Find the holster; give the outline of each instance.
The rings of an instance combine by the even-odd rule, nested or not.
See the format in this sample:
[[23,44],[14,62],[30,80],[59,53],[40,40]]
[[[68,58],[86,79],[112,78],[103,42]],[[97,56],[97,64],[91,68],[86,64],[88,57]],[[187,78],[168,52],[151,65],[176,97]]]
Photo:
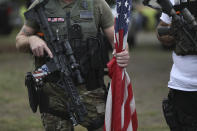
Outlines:
[[173,99],[172,101],[173,97],[173,92],[171,89],[168,95],[168,98],[164,99],[162,103],[162,106],[163,112],[166,122],[172,131],[182,131],[178,129],[180,129],[180,128],[177,117],[176,113],[173,106]]
[[29,104],[34,114],[36,112],[39,104],[39,100],[38,91],[36,88],[36,84],[33,77],[31,72],[27,72],[25,79],[25,84],[27,88],[28,92],[29,102]]

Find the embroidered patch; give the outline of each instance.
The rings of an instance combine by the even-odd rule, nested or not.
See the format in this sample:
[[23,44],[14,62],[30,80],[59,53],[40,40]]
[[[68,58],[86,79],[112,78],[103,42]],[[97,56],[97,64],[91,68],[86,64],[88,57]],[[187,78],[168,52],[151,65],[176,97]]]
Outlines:
[[87,1],[83,0],[82,2],[82,6],[84,9],[88,9],[88,6]]
[[64,18],[58,18],[57,21],[60,22],[64,22]]
[[51,22],[51,18],[48,18],[48,22]]
[[80,18],[83,19],[93,19],[93,13],[91,11],[83,10],[81,11],[80,12]]
[[48,22],[56,23],[60,23],[65,21],[65,19],[61,17],[48,17]]

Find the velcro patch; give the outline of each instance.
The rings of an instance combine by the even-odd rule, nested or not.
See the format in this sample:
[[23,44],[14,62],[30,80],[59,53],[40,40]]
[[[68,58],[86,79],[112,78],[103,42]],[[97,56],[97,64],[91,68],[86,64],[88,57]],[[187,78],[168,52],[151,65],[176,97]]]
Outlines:
[[85,10],[81,10],[80,13],[80,18],[83,19],[93,19],[93,13],[90,11]]

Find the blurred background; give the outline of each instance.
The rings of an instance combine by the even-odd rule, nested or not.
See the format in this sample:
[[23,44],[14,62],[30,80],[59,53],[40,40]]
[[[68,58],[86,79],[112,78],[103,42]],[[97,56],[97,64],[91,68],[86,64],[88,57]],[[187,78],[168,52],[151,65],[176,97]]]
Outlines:
[[[169,75],[171,66],[172,65],[171,52],[168,48],[162,46],[160,42],[156,39],[155,28],[158,23],[161,12],[149,8],[142,5],[142,1],[138,0],[133,0],[133,4],[131,22],[129,29],[128,39],[130,50],[130,57],[131,55],[130,63],[127,70],[132,80],[133,89],[135,97],[139,126],[139,131],[169,131],[162,113],[161,103],[164,97],[166,97],[168,92],[167,83],[169,79]],[[29,108],[27,92],[24,82],[25,75],[27,71],[33,70],[33,60],[32,56],[18,52],[15,47],[15,39],[16,35],[23,24],[24,20],[23,14],[32,1],[30,0],[0,0],[0,106],[1,104],[0,113],[0,131],[43,131],[40,118],[39,113],[33,114]],[[115,10],[114,1],[107,0],[113,13]],[[84,131],[86,130],[79,126],[75,128],[78,131]]]

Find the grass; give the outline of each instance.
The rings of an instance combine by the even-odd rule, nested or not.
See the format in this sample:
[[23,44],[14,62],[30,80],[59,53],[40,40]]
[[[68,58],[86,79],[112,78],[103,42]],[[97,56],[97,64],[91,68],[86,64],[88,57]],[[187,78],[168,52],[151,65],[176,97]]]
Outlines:
[[[159,44],[154,41],[154,43],[139,44],[135,48],[131,50],[131,57],[130,64],[127,70],[132,80],[133,89],[135,97],[138,117],[139,127],[138,131],[169,131],[164,119],[161,107],[161,103],[162,99],[166,96],[168,91],[167,86],[172,60],[171,62],[170,52],[164,51],[160,48]],[[23,54],[17,53],[1,53],[0,56],[0,106],[1,104],[0,113],[0,131],[43,131],[43,129],[40,118],[39,113],[33,114],[29,108],[27,92],[24,82],[25,73],[33,69],[33,63],[30,56]],[[85,131],[85,129],[80,126],[76,127],[76,131]],[[6,44],[6,39],[0,37],[0,43]],[[8,40],[8,43],[13,41],[15,40]],[[11,39],[14,35],[10,37]]]
[[31,61],[28,60],[28,56],[26,56],[22,54],[18,54],[14,53],[15,54],[1,54],[0,57],[1,64],[0,67],[0,98],[0,104],[4,108],[0,108],[0,116],[1,114],[0,123],[0,129],[3,131],[26,131],[30,129],[28,128],[32,128],[29,130],[35,130],[40,131],[42,130],[39,118],[37,115],[33,115],[30,110],[28,103],[26,88],[25,89],[24,82],[25,72],[29,70],[30,70],[31,65]]
[[19,31],[19,29],[15,29],[8,35],[0,35],[0,42],[1,40],[0,46],[3,45],[11,45],[15,46],[14,43],[15,43],[15,39],[16,35]]

